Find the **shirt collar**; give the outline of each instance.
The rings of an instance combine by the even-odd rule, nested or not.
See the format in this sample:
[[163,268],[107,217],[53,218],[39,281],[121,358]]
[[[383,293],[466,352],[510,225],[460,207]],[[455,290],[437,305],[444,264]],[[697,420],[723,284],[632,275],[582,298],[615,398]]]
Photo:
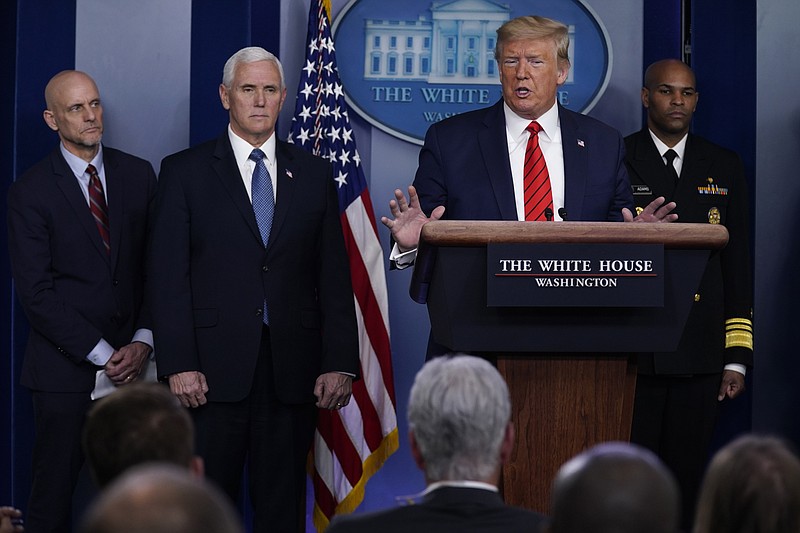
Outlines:
[[[532,121],[529,119],[521,117],[512,111],[504,101],[503,106],[506,123],[507,132],[510,138],[517,142],[528,139],[526,130],[528,126]],[[536,120],[542,128],[543,132],[549,140],[553,140],[556,134],[559,119],[558,112],[558,107],[554,102],[553,106]]]
[[[81,178],[86,172],[86,170],[89,163],[68,151],[62,142],[60,145],[60,150],[62,155],[75,176]],[[103,160],[103,154],[102,145],[101,143],[97,153],[90,163],[94,165],[99,175],[104,175]]]
[[680,160],[683,160],[688,136],[688,132],[674,147],[669,147],[654,134],[652,130],[648,129],[648,131],[654,143],[659,154],[663,157],[665,152],[670,149],[674,150]]
[[468,488],[486,490],[494,492],[499,492],[497,486],[485,482],[466,480],[449,480],[447,481],[440,481],[432,483],[426,487],[426,488],[421,494],[421,496],[426,495],[435,490],[445,487]]
[[241,169],[248,160],[250,155],[255,148],[261,149],[264,153],[267,159],[266,164],[272,164],[275,162],[276,152],[276,141],[274,132],[260,147],[254,147],[249,143],[234,133],[230,125],[228,127],[228,134],[237,164]]

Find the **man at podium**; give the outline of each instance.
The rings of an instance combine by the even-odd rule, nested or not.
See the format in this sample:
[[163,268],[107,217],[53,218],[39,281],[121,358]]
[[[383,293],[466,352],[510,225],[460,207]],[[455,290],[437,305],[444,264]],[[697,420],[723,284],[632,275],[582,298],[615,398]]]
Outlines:
[[457,115],[434,124],[428,130],[413,185],[408,189],[409,199],[398,189],[390,202],[391,218],[382,216],[382,221],[391,231],[396,244],[390,258],[398,269],[413,264],[422,226],[430,220],[445,218],[456,220],[490,220],[671,221],[678,218],[669,212],[676,206],[659,197],[634,217],[630,183],[623,160],[624,146],[621,134],[611,127],[593,118],[567,110],[557,103],[557,88],[566,81],[570,66],[568,27],[561,22],[539,16],[523,16],[508,21],[499,28],[495,56],[500,67],[502,99],[491,107]]

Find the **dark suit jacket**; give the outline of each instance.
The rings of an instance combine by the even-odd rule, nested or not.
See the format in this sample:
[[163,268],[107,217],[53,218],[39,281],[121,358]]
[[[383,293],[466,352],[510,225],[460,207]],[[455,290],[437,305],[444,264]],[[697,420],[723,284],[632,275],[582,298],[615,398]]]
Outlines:
[[480,489],[451,487],[442,487],[426,495],[422,503],[400,507],[378,512],[337,516],[332,521],[327,533],[406,533],[410,532],[421,533],[433,532],[440,533],[474,533],[485,532],[497,533],[538,532],[545,519],[543,516],[533,511],[506,505],[498,493]]
[[[429,127],[419,158],[419,164],[414,183],[424,212],[428,214],[439,205],[447,207],[443,218],[457,220],[517,220],[502,101],[490,107],[454,116]],[[565,175],[565,204],[568,220],[591,221],[622,221],[621,208],[634,206],[624,162],[624,143],[618,131],[597,120],[559,107]]]
[[11,186],[8,196],[8,225],[10,258],[17,294],[31,325],[22,371],[22,384],[34,390],[50,392],[89,392],[94,388],[96,367],[84,359],[102,337],[117,349],[129,343],[136,329],[150,326],[146,313],[142,309],[148,209],[156,187],[155,173],[147,161],[104,146],[103,159],[109,215],[111,254],[107,255],[80,185],[57,147],[53,152],[29,170]]
[[278,167],[276,208],[268,248],[263,246],[253,210],[242,181],[226,131],[219,138],[165,158],[162,164],[154,214],[149,286],[153,289],[153,315],[157,365],[161,377],[184,371],[203,371],[209,385],[208,400],[225,402],[242,400],[249,393],[258,355],[263,326],[261,313],[265,296],[269,312],[272,356],[278,397],[286,403],[314,402],[313,389],[317,376],[332,371],[359,373],[357,334],[352,291],[339,214],[337,196],[329,163],[279,140],[276,150]]
[[676,202],[680,222],[707,223],[718,219],[729,231],[729,243],[721,252],[713,254],[708,264],[685,328],[677,353],[660,354],[640,360],[640,372],[660,374],[720,373],[726,363],[753,364],[753,351],[742,347],[725,349],[725,320],[735,318],[751,319],[752,299],[749,241],[749,223],[747,186],[743,167],[739,157],[733,152],[694,135],[688,137],[678,187],[674,192],[671,178],[646,128],[625,138],[627,153],[626,160],[637,206],[642,207],[660,194]]

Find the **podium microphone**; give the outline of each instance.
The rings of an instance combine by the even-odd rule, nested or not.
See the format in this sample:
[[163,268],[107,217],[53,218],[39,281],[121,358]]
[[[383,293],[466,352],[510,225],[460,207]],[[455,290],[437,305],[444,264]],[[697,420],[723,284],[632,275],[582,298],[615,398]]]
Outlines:
[[558,214],[562,221],[567,221],[567,210],[563,207],[562,207],[558,209]]
[[553,211],[551,208],[547,207],[548,208],[545,208],[544,212],[546,219],[546,221],[552,221],[553,219]]

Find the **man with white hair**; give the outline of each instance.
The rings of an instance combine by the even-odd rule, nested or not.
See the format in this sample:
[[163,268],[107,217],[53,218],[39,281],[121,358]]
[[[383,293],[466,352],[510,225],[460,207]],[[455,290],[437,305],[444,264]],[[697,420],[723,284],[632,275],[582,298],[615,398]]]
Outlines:
[[440,533],[498,531],[506,533],[538,531],[544,517],[532,511],[509,506],[504,503],[497,487],[502,466],[511,454],[514,438],[514,427],[510,420],[511,406],[508,388],[498,371],[484,359],[463,355],[432,359],[418,372],[411,390],[408,409],[409,439],[412,454],[417,464],[424,472],[427,486],[419,503],[379,512],[361,515],[339,516],[332,521],[329,533],[436,531]]

